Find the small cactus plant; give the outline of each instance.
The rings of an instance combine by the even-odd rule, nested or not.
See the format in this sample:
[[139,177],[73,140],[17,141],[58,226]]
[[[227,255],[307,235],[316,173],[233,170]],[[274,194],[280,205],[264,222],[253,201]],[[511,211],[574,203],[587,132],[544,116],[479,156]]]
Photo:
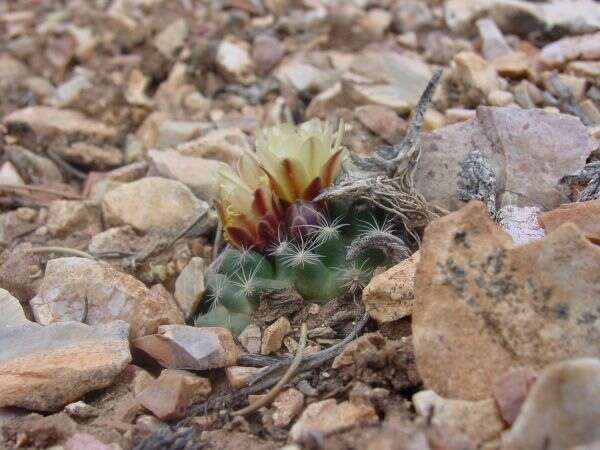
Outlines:
[[[257,142],[257,154],[245,154],[239,162],[237,175],[227,168],[220,172],[217,187],[217,210],[230,246],[222,253],[216,271],[206,275],[206,292],[202,310],[195,322],[197,326],[223,326],[238,334],[250,323],[250,315],[264,293],[271,290],[293,288],[307,301],[324,302],[359,291],[369,282],[374,268],[391,263],[390,249],[409,252],[402,240],[397,237],[384,215],[366,205],[316,202],[312,201],[322,189],[332,184],[339,172],[342,154],[340,127],[335,138],[327,126],[323,127],[318,121],[312,121],[296,129],[287,126],[274,128],[261,135]],[[368,245],[376,241],[386,241],[381,245]]]

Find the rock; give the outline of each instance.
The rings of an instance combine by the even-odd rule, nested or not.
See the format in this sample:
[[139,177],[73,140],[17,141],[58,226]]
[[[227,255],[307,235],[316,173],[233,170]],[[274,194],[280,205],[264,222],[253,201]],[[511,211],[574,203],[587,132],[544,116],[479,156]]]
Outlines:
[[25,78],[29,75],[29,70],[25,64],[14,58],[7,52],[0,55],[0,83],[7,85],[11,85],[17,83]]
[[582,358],[557,363],[547,368],[540,376],[533,386],[512,428],[502,436],[502,450],[560,450],[579,445],[590,444],[600,439],[600,412],[597,407],[600,397],[600,361],[595,358]]
[[66,109],[61,109],[45,106],[32,106],[12,112],[4,118],[4,123],[9,127],[18,127],[24,124],[31,128],[36,134],[43,134],[46,132],[55,132],[61,134],[92,138],[112,139],[116,138],[117,132],[115,128],[89,118],[88,118],[78,111]]
[[[32,247],[29,243],[16,246],[8,255],[3,255],[3,261],[0,267],[0,285],[18,299],[29,299],[36,295],[41,281],[40,277],[43,273],[41,268],[40,255],[31,253],[27,250]],[[2,231],[0,226],[0,232]]]
[[471,89],[476,92],[470,95],[474,99],[478,99],[480,95],[486,96],[491,92],[499,88],[499,81],[494,67],[487,62],[476,53],[472,52],[460,52],[454,56],[453,63],[455,67],[454,73],[454,77],[457,82],[464,84],[467,89]]
[[600,110],[592,100],[588,99],[579,103],[579,107],[583,113],[588,119],[591,124],[596,125],[600,125]]
[[238,351],[230,331],[224,328],[214,327],[197,327],[182,325],[166,325],[159,327],[157,334],[136,339],[133,343],[134,347],[142,351],[160,363],[163,367],[170,368],[194,370],[203,370],[233,366],[238,358]]
[[[497,196],[499,200],[498,208],[508,204],[515,206],[542,206],[550,209],[569,200],[557,187],[558,182],[566,173],[574,173],[583,168],[586,159],[595,146],[586,129],[577,118],[569,115],[549,113],[541,110],[523,110],[516,108],[479,107],[473,120],[439,129],[421,136],[422,153],[414,176],[416,188],[430,201],[451,211],[463,206],[456,194],[460,164],[473,149],[477,149],[489,161],[496,176]],[[539,167],[540,161],[553,161],[552,165],[542,171]]]
[[285,317],[281,317],[265,329],[263,333],[261,349],[261,354],[265,355],[269,355],[278,351],[281,347],[284,337],[291,332],[291,326],[289,321]]
[[563,204],[558,208],[547,212],[541,213],[538,217],[540,223],[547,233],[552,232],[563,224],[569,222],[574,223],[586,237],[596,244],[600,244],[600,200],[593,200],[589,201]]
[[174,120],[164,120],[159,125],[157,130],[156,145],[159,149],[172,148],[182,143],[187,142],[200,136],[206,131],[207,125],[206,123],[194,121]]
[[54,411],[90,392],[110,385],[131,360],[128,337],[129,326],[123,320],[92,326],[72,322],[51,324],[46,326],[31,323],[17,326],[0,327],[0,406],[17,406],[38,411]]
[[155,177],[149,177],[117,187],[106,194],[102,203],[103,214],[107,226],[131,225],[136,230],[147,232],[152,231],[157,231],[175,234],[190,224],[204,211],[209,207],[206,203],[197,199],[187,186],[178,181]]
[[20,408],[6,407],[0,407],[0,428],[17,418],[22,417],[30,413],[29,412]]
[[511,369],[494,380],[493,393],[501,415],[504,420],[508,425],[512,425],[517,417],[526,398],[536,378],[535,373],[528,368],[521,367]]
[[445,121],[448,125],[457,123],[464,122],[474,119],[476,116],[476,111],[471,109],[457,108],[450,108],[446,110],[446,114]]
[[91,239],[88,245],[88,250],[92,255],[99,256],[107,254],[113,254],[134,255],[142,249],[148,243],[146,239],[136,234],[132,227],[126,226],[111,228],[95,235]]
[[512,50],[506,41],[502,33],[498,28],[494,21],[488,18],[477,20],[477,23],[476,23],[479,35],[482,41],[482,51],[484,58],[488,61],[492,61],[497,58],[509,54]]
[[520,245],[535,241],[544,237],[546,233],[540,225],[538,219],[538,215],[542,210],[537,207],[518,207],[509,205],[500,209],[497,216],[500,227],[511,236],[515,244]]
[[[411,338],[402,338],[398,340],[392,340],[385,338],[382,334],[378,333],[367,333],[346,345],[342,351],[334,360],[332,366],[337,372],[337,376],[345,381],[362,381],[366,383],[387,386],[396,390],[403,390],[417,387],[422,383],[417,371]],[[370,364],[363,364],[368,360]]]
[[501,107],[506,106],[514,102],[514,97],[512,93],[507,91],[497,90],[492,90],[488,95],[488,101],[491,106],[496,106]]
[[423,46],[427,49],[425,54],[427,62],[443,65],[449,65],[453,59],[455,55],[463,51],[473,51],[474,47],[470,41],[466,39],[461,39],[454,36],[450,36],[440,31],[432,31],[425,35]]
[[1,165],[0,172],[0,183],[4,184],[21,185],[25,185],[25,181],[21,177],[20,175],[14,166],[10,161],[8,161]]
[[579,446],[572,447],[568,450],[600,450],[600,441],[597,441],[592,443]]
[[[6,443],[24,443],[31,448],[49,448],[58,442],[65,442],[71,436],[77,432],[77,423],[66,414],[62,412],[43,417],[41,414],[33,413],[7,424],[3,428],[3,444]],[[60,446],[61,449],[65,447]]]
[[246,351],[251,354],[256,354],[260,353],[262,338],[261,330],[259,326],[254,324],[251,324],[246,327],[238,337],[238,339]]
[[127,321],[131,326],[131,334],[132,338],[155,333],[160,324],[183,323],[183,317],[176,304],[167,302],[165,298],[158,295],[147,288],[142,282],[127,274],[119,272],[107,264],[89,259],[76,257],[54,258],[47,263],[44,278],[37,294],[30,302],[36,321],[44,325],[59,321],[83,321],[91,325],[104,323],[119,319]]
[[64,409],[66,413],[75,418],[86,419],[92,418],[98,416],[99,412],[98,409],[88,404],[83,401],[79,401],[66,405]]
[[248,382],[250,378],[261,370],[260,368],[250,367],[236,366],[226,367],[225,372],[226,376],[229,383],[232,388],[237,389],[247,386]]
[[244,133],[240,130],[235,128],[226,128],[209,132],[204,136],[195,140],[179,145],[176,150],[183,155],[214,159],[232,164],[236,164],[245,151],[251,151],[252,148],[248,139]]
[[18,146],[10,145],[6,147],[6,154],[8,158],[14,165],[17,169],[20,175],[26,179],[34,180],[38,183],[43,184],[59,183],[63,181],[62,175],[56,164],[49,159],[38,155],[24,148]]
[[423,126],[424,131],[431,131],[441,127],[446,124],[446,119],[444,115],[438,111],[433,109],[429,109],[425,112]]
[[363,292],[362,300],[370,317],[381,323],[391,322],[413,314],[412,313],[414,298],[414,279],[416,268],[418,264],[420,256],[418,251],[409,258],[401,262],[385,272],[374,277],[365,288]]
[[112,181],[121,182],[130,182],[138,180],[142,178],[147,175],[148,169],[148,163],[144,161],[141,161],[129,164],[115,169],[105,174],[107,179]]
[[537,78],[537,73],[532,66],[532,60],[531,56],[523,52],[515,51],[506,55],[496,58],[493,63],[493,66],[497,73],[499,75],[506,78],[526,78],[533,79]]
[[591,62],[585,61],[575,61],[571,62],[567,65],[566,72],[586,79],[591,83],[596,85],[600,84],[600,61],[595,61]]
[[590,34],[590,35],[567,37],[554,42],[543,47],[540,54],[541,60],[547,67],[559,67],[570,61],[579,59],[586,60],[596,60],[600,58],[600,33]]
[[188,186],[197,197],[206,201],[211,201],[214,196],[214,187],[215,175],[222,163],[216,160],[184,155],[174,150],[149,150],[148,156],[152,162],[153,169],[162,177],[175,179]]
[[292,427],[289,435],[292,441],[299,442],[316,433],[323,435],[334,433],[338,431],[345,430],[358,426],[370,425],[378,422],[378,417],[373,407],[367,404],[356,404],[346,401],[338,404],[334,398],[317,402],[311,404],[305,409],[300,417]]
[[204,280],[205,263],[203,259],[199,257],[193,257],[179,275],[176,280],[175,285],[175,291],[174,295],[184,315],[184,319],[188,320],[193,317],[201,301],[205,291]]
[[186,38],[188,34],[188,27],[185,18],[181,18],[174,21],[168,25],[154,38],[153,43],[162,55],[168,58],[174,57],[176,52],[183,47]]
[[402,119],[391,109],[383,106],[373,105],[367,105],[356,108],[354,112],[359,121],[371,131],[382,138],[390,144],[394,144],[399,142],[407,127],[406,122]]
[[531,109],[535,108],[535,103],[531,97],[530,93],[526,85],[522,82],[513,87],[513,91],[515,102],[516,104],[525,109]]
[[83,142],[76,142],[69,146],[57,148],[57,152],[63,159],[84,167],[96,170],[104,170],[122,165],[124,158],[122,153],[118,148],[111,146],[99,146]]
[[12,296],[7,290],[0,288],[0,311],[2,311],[2,315],[0,317],[0,328],[7,326],[13,326],[26,324],[31,322],[26,317],[23,309],[18,299]]
[[424,29],[429,28],[433,25],[434,19],[433,15],[427,4],[416,0],[409,0],[397,5],[394,10],[394,24],[397,29],[403,32],[418,31]]
[[445,432],[453,434],[458,433],[467,435],[478,447],[482,444],[500,437],[500,433],[505,429],[505,425],[500,415],[498,408],[492,398],[479,401],[452,400],[443,398],[432,391],[421,391],[412,396],[412,402],[418,415],[425,418],[432,425],[440,428]]
[[85,433],[75,433],[64,443],[63,450],[115,450],[115,446],[105,444],[92,435]]
[[46,224],[51,235],[58,237],[65,237],[75,234],[94,235],[102,231],[101,211],[95,203],[88,201],[66,200],[56,200],[51,202],[48,211],[48,218]]
[[569,358],[599,354],[600,331],[595,300],[600,294],[600,274],[595,269],[600,263],[600,249],[587,240],[573,224],[565,224],[544,238],[526,245],[514,246],[512,239],[490,220],[485,206],[479,202],[472,202],[460,210],[433,222],[426,229],[415,281],[415,305],[412,318],[414,345],[418,368],[425,386],[448,398],[478,400],[492,397],[492,378],[516,365],[538,370],[554,362]]
[[131,363],[124,371],[120,378],[119,382],[124,382],[128,387],[130,392],[135,396],[139,394],[152,384],[155,379],[149,372],[142,368]]
[[67,108],[72,106],[80,97],[83,92],[93,87],[89,75],[87,71],[83,73],[77,73],[67,81],[58,86],[48,100],[50,106],[58,108]]
[[143,406],[150,411],[159,419],[163,421],[184,418],[188,405],[206,398],[211,392],[211,385],[208,379],[183,370],[169,369],[164,369],[158,378],[151,382],[148,387],[136,396],[137,401]]
[[407,113],[415,107],[421,93],[433,74],[426,63],[418,59],[391,52],[366,52],[359,55],[354,59],[348,72],[343,77],[343,81],[348,90],[348,94],[360,104],[373,104],[388,107],[400,113]]
[[254,44],[252,50],[252,58],[256,67],[257,72],[261,75],[266,75],[280,62],[284,55],[285,51],[285,47],[282,42],[273,36],[265,34],[261,34],[254,39]]
[[125,98],[129,104],[138,106],[149,107],[153,106],[152,100],[147,96],[146,91],[151,80],[138,69],[132,69],[129,74],[126,87],[124,94]]
[[324,91],[332,85],[338,77],[334,72],[322,69],[306,62],[303,60],[294,59],[283,63],[279,66],[275,73],[276,78],[282,83],[290,87],[295,91],[299,93]]
[[446,24],[453,32],[468,32],[474,21],[482,16],[489,16],[495,21],[500,29],[506,33],[525,35],[534,32],[548,33],[552,31],[574,34],[588,33],[600,30],[600,6],[592,0],[578,0],[567,2],[534,3],[521,0],[449,0],[444,3],[444,13]]
[[301,412],[304,401],[304,395],[296,389],[290,388],[280,393],[273,402],[273,406],[275,410],[273,413],[273,423],[275,427],[282,428],[286,428],[296,416]]
[[585,98],[588,82],[583,78],[565,74],[557,74],[555,78],[554,72],[545,71],[542,75],[544,88],[550,93],[556,97],[560,97],[561,93],[557,89],[557,84],[563,84],[566,90],[571,92],[575,100],[580,102]]
[[244,42],[231,39],[224,39],[218,44],[216,55],[216,63],[219,70],[229,81],[236,82],[246,85],[254,83],[256,79],[254,72],[254,64],[252,58],[250,57],[248,45]]

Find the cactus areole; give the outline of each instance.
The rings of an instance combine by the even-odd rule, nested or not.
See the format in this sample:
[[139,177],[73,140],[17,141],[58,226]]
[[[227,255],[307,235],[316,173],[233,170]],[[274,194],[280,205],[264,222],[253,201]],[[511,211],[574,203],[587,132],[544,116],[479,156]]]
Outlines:
[[316,119],[296,127],[287,124],[262,131],[257,137],[256,153],[245,153],[238,162],[236,171],[224,165],[216,177],[216,208],[229,246],[223,251],[217,271],[206,274],[206,292],[201,311],[196,320],[197,326],[223,326],[238,334],[250,323],[250,315],[266,291],[281,289],[295,289],[306,301],[323,302],[359,291],[368,283],[375,268],[389,263],[386,253],[374,248],[363,250],[349,258],[349,250],[354,242],[372,234],[392,234],[391,226],[380,213],[365,205],[360,206],[338,202],[325,203],[312,201],[323,189],[333,184],[340,171],[344,150],[341,144],[343,125],[335,132]]

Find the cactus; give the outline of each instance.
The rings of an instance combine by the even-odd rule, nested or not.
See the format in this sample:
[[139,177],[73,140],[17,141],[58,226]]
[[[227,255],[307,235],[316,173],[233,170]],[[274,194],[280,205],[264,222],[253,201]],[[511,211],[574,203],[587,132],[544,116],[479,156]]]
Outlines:
[[220,255],[218,269],[206,276],[206,292],[201,311],[195,322],[200,326],[223,326],[240,333],[250,321],[250,315],[264,293],[276,289],[295,289],[306,301],[321,302],[358,292],[368,282],[375,268],[407,256],[409,252],[405,244],[395,233],[385,216],[370,205],[313,201],[322,191],[333,183],[340,172],[345,150],[341,144],[343,124],[335,132],[327,125],[313,120],[297,127],[287,124],[260,131],[257,136],[255,153],[247,152],[239,159],[236,172],[226,165],[217,174],[215,206],[227,240],[231,245]]
[[377,266],[388,265],[391,261],[388,251],[381,246],[365,246],[361,243],[383,235],[398,242],[389,223],[366,208],[350,210],[339,205],[321,205],[300,200],[288,209],[284,226],[279,230],[278,238],[263,250],[228,248],[223,252],[218,270],[206,276],[206,291],[203,310],[196,320],[196,326],[224,326],[237,335],[250,323],[250,315],[260,300],[260,296],[270,290],[293,288],[307,301],[321,303],[358,292],[367,284]]

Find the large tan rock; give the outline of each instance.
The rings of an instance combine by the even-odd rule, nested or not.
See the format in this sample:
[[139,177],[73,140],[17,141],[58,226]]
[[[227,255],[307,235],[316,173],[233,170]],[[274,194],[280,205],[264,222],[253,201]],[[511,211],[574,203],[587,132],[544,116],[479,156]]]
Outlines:
[[600,249],[591,243],[571,224],[564,225],[541,240],[515,247],[510,237],[488,218],[487,210],[482,203],[472,202],[460,210],[434,222],[426,229],[415,284],[415,307],[413,313],[413,337],[418,369],[426,387],[448,398],[476,400],[492,397],[492,379],[514,366],[526,366],[535,370],[565,359],[600,354],[600,327],[597,310],[600,293]]
[[363,291],[362,300],[370,317],[381,323],[391,322],[402,318],[412,314],[414,299],[414,279],[417,265],[421,254],[417,252],[409,258],[396,265],[385,272],[373,278]]
[[569,449],[579,445],[591,444],[600,439],[600,407],[600,361],[596,358],[583,358],[557,363],[547,368],[541,375],[533,386],[515,423],[502,437],[502,450],[558,450]]
[[190,224],[208,207],[206,203],[196,198],[188,187],[178,181],[156,177],[148,177],[140,180],[125,184],[112,190],[105,195],[102,206],[105,222],[110,226],[129,225],[140,231],[159,231],[177,233]]
[[123,320],[92,326],[72,322],[51,324],[44,327],[33,323],[17,326],[0,327],[0,406],[17,406],[38,411],[54,411],[78,399],[88,392],[109,386],[131,360],[128,337],[129,326]]
[[89,324],[99,324],[119,319],[127,321],[131,326],[131,334],[133,338],[155,333],[160,325],[185,322],[181,313],[175,302],[147,288],[142,282],[127,274],[119,272],[107,264],[84,258],[68,257],[50,260],[47,265],[45,275],[38,293],[30,302],[36,321],[44,325],[60,321],[84,321]]

